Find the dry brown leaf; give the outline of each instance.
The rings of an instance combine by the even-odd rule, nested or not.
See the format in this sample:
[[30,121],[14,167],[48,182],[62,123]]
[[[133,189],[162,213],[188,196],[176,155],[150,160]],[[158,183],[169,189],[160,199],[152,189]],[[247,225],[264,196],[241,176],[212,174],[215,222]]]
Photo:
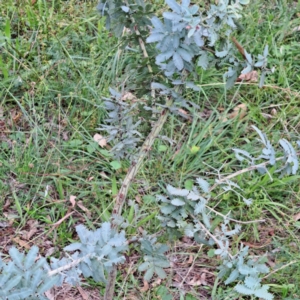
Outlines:
[[271,243],[272,240],[270,239],[266,239],[268,240],[264,241],[264,244],[252,243],[243,241],[243,244],[249,247],[249,248],[258,249],[263,248],[267,246]]
[[69,139],[68,134],[70,133],[68,132],[64,132],[66,131],[62,132],[62,137],[64,141],[68,141]]
[[72,205],[72,207],[75,207],[76,203],[75,198],[76,200],[76,196],[71,195],[69,201],[70,199],[70,201]]
[[45,253],[45,257],[48,257],[53,255],[57,250],[57,248],[55,247],[50,247],[50,249],[49,247]]
[[131,294],[127,294],[126,296],[126,300],[140,300],[140,295],[136,295],[132,293]]
[[88,300],[89,299],[89,295],[79,286],[77,286],[77,288],[79,292],[82,297],[83,300]]
[[144,285],[143,288],[139,289],[142,291],[140,292],[145,292],[149,290],[149,283],[145,280],[143,280]]
[[14,238],[13,237],[13,241],[20,245],[20,246],[24,248],[29,249],[31,248],[28,243],[29,242],[25,241],[22,240],[18,237]]
[[0,118],[1,120],[4,116],[4,111],[2,106],[0,106]]
[[18,219],[19,217],[18,215],[13,212],[3,212],[3,216],[5,216],[7,222],[11,225],[14,223],[15,219]]
[[267,263],[271,268],[275,268],[276,267],[276,263],[269,258],[268,259]]
[[260,114],[262,115],[262,117],[268,120],[272,119],[274,117],[272,115],[264,113]]
[[230,119],[232,119],[238,116],[240,120],[244,118],[246,116],[247,112],[247,105],[242,103],[242,104],[237,105],[233,110],[234,111],[227,116]]
[[140,226],[139,228],[138,226],[138,231],[143,234],[144,233],[144,229]]
[[192,264],[194,259],[193,255],[190,255],[189,258],[188,262],[186,263],[191,264]]
[[9,223],[5,222],[0,222],[0,228],[4,228],[9,227]]
[[183,114],[186,115],[188,115],[188,112],[185,110],[181,108],[179,108],[178,111]]
[[207,285],[206,278],[206,273],[202,273],[201,276],[197,275],[195,275],[193,279],[186,283],[189,285],[194,286]]
[[207,281],[206,280],[206,273],[202,273],[201,276],[202,285],[208,285]]
[[58,226],[59,225],[74,213],[74,212],[75,211],[71,212],[65,215],[65,216],[55,223],[51,224],[53,226]]
[[95,134],[93,138],[95,142],[96,141],[98,144],[98,145],[102,147],[102,148],[106,146],[107,145],[107,141],[103,136],[99,134]]
[[136,200],[138,204],[142,204],[142,200],[140,195],[138,195],[135,197],[135,201]]
[[258,72],[256,71],[251,71],[251,72],[244,74],[242,74],[238,77],[237,82],[243,81],[250,82],[258,82]]
[[300,212],[298,213],[293,216],[293,220],[296,221],[298,221],[300,218]]
[[55,300],[55,296],[52,289],[49,290],[45,292],[46,297],[50,300]]
[[91,216],[91,213],[89,209],[88,209],[83,205],[82,201],[78,201],[77,206],[81,208],[87,215],[90,219]]
[[225,122],[229,120],[227,119],[232,119],[238,116],[240,120],[246,116],[247,112],[247,105],[242,103],[242,104],[237,105],[230,114],[229,114],[225,117],[220,117],[220,121],[223,122]]
[[34,220],[29,220],[27,223],[28,226],[29,224],[29,230],[28,232],[23,234],[23,239],[27,240],[28,242],[34,234],[38,231],[38,221]]
[[150,285],[153,287],[159,286],[161,284],[162,280],[163,279],[158,278]]
[[105,174],[106,173],[102,171],[101,173],[100,171],[100,176],[105,179],[110,179],[110,177],[109,177]]
[[12,109],[11,112],[12,121],[16,124],[19,122],[22,116],[22,112],[19,111],[15,109]]
[[191,115],[188,113],[189,112],[181,108],[179,108],[178,111],[183,117],[190,121],[192,121],[192,118]]
[[277,115],[277,110],[274,108],[272,108],[271,113],[272,117],[273,116]]
[[181,283],[182,279],[180,275],[178,273],[173,277],[173,281],[178,282],[176,283]]
[[137,100],[136,96],[133,94],[129,92],[127,92],[122,96],[121,100],[125,101],[129,101],[136,102]]
[[11,203],[9,199],[8,198],[5,202],[5,204],[3,206],[3,210],[5,210],[10,207]]

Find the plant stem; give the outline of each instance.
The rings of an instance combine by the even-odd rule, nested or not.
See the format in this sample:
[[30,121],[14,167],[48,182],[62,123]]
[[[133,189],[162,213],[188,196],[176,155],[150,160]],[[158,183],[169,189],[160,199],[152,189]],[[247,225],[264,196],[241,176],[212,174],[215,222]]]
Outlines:
[[[231,179],[235,177],[244,173],[259,169],[260,168],[264,167],[270,164],[270,162],[268,161],[255,165],[253,165],[238,171],[226,177],[220,179],[209,189],[209,193],[210,192],[223,183],[226,183],[226,181]],[[275,161],[279,161],[284,159],[286,157],[282,156],[275,159]],[[299,156],[300,155],[300,151],[295,153]]]
[[115,265],[113,265],[113,269],[109,272],[107,280],[106,288],[104,298],[104,300],[112,300],[114,296],[115,280],[116,280],[117,270],[117,266]]
[[[169,111],[168,107],[172,106],[173,100],[168,100],[166,105],[168,106],[161,113],[159,118],[153,127],[151,132],[145,140],[140,150],[137,160],[132,162],[128,172],[116,197],[115,202],[114,208],[112,213],[116,215],[121,215],[123,206],[125,202],[130,185],[135,177],[144,160],[148,154],[151,149],[154,142],[156,138],[159,134],[161,130],[167,119]],[[115,283],[117,272],[117,267],[118,266],[114,265],[112,270],[109,274],[105,293],[104,300],[112,300],[114,295],[114,291]]]

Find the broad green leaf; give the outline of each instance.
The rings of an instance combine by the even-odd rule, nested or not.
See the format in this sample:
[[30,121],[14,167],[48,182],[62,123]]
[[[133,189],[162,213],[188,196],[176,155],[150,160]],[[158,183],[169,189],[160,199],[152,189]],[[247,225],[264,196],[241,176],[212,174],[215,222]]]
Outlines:
[[191,191],[193,187],[193,185],[194,185],[192,180],[186,180],[184,184],[185,185],[185,189]]
[[158,148],[159,153],[160,152],[164,152],[168,150],[168,147],[164,145],[160,145]]
[[121,165],[119,161],[112,161],[110,164],[114,170],[117,170],[121,168]]
[[197,154],[195,153],[199,152],[200,148],[199,146],[194,146],[196,145],[193,146],[190,148],[191,154]]

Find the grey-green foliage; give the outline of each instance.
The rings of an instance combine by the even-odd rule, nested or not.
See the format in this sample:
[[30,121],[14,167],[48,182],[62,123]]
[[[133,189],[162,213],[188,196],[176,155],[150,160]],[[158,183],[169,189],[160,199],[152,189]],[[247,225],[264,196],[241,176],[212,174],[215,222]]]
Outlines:
[[[259,83],[259,87],[262,87],[264,83],[266,75],[272,73],[274,69],[268,69],[267,66],[268,59],[267,61],[268,51],[268,45],[266,45],[264,49],[263,54],[259,54],[256,61],[255,60],[246,50],[244,50],[245,58],[245,62],[241,63],[238,60],[234,59],[229,59],[229,61],[233,65],[227,69],[229,70],[224,74],[224,78],[227,82],[227,87],[231,87],[234,83],[238,77],[239,73],[244,74],[250,73],[252,71],[256,68],[262,69],[261,70],[261,74]],[[241,65],[243,66],[243,70],[241,70]]]
[[263,274],[269,273],[269,269],[264,262],[266,262],[265,257],[253,258],[249,256],[249,248],[241,245],[235,255],[230,254],[232,251],[230,245],[230,237],[239,233],[241,229],[241,225],[236,224],[234,230],[228,230],[229,221],[225,216],[223,224],[221,224],[221,229],[216,228],[213,232],[218,248],[215,252],[215,255],[219,255],[222,261],[222,263],[219,268],[218,278],[228,277],[227,278],[224,283],[227,285],[236,282],[240,282],[233,287],[238,293],[246,295],[252,295],[258,298],[268,300],[273,299],[273,295],[268,292],[269,286],[261,284],[261,278]]
[[[169,184],[167,187],[168,196],[158,195],[157,199],[161,204],[161,215],[157,217],[162,223],[162,225],[171,228],[177,228],[183,231],[187,236],[201,238],[203,237],[203,231],[195,218],[200,215],[205,227],[210,228],[210,216],[207,214],[206,205],[210,197],[209,192],[209,186],[208,182],[201,178],[197,178],[197,183],[203,192],[203,196],[195,185],[192,190],[175,188]],[[212,243],[211,239],[208,243]]]
[[[238,293],[256,297],[267,300],[273,299],[273,295],[268,292],[268,286],[261,283],[262,274],[268,273],[269,271],[262,258],[256,259],[249,257],[248,248],[242,246],[233,256],[232,254],[230,237],[239,234],[241,227],[238,223],[234,227],[229,223],[232,223],[228,215],[224,216],[222,224],[216,219],[221,217],[216,215],[214,210],[209,209],[209,201],[211,197],[211,188],[209,183],[205,180],[197,177],[196,182],[200,189],[195,186],[191,190],[176,188],[170,185],[166,187],[167,191],[167,195],[161,195],[157,196],[161,213],[158,217],[163,226],[176,230],[189,237],[193,237],[197,242],[211,246],[215,245],[218,249],[213,252],[221,258],[222,262],[219,275],[220,278],[227,277],[225,284],[230,284],[234,282],[239,282],[234,288]],[[271,165],[280,176],[295,174],[298,170],[299,162],[296,151],[290,142],[285,139],[281,139],[279,143],[283,149],[283,156],[276,159],[276,153],[274,148],[264,133],[256,127],[252,126],[254,130],[258,133],[260,142],[263,146],[261,154],[256,157],[244,150],[238,149],[233,149],[237,159],[241,161],[246,160],[253,166],[259,162],[267,160],[267,163],[261,164],[256,169],[263,174],[267,172],[267,166]],[[247,199],[242,195],[243,191],[241,187],[233,181],[225,178],[225,179],[215,179],[215,184],[225,191],[232,191],[239,195],[249,207],[253,203],[253,199]],[[215,221],[219,222],[218,226],[214,226]],[[300,140],[296,143],[300,146]],[[281,165],[276,165],[279,161]]]
[[59,275],[49,277],[48,271],[51,270],[45,258],[42,257],[37,260],[38,251],[38,247],[33,246],[26,255],[20,252],[14,247],[10,248],[9,252],[11,259],[7,264],[0,257],[0,299],[6,299],[10,300],[21,299],[39,299],[48,300],[43,294],[59,282]]
[[242,189],[237,183],[233,181],[228,179],[222,181],[217,179],[215,181],[225,192],[230,191],[234,192],[237,195],[243,200],[245,204],[249,206],[252,204],[253,200],[252,198],[247,198],[242,194],[243,190]]
[[[161,213],[158,217],[163,226],[180,231],[186,236],[193,237],[196,241],[211,246],[217,242],[210,237],[206,237],[207,230],[212,230],[212,225],[211,214],[207,208],[208,202],[211,197],[210,192],[210,186],[208,182],[202,178],[197,178],[196,181],[202,192],[200,192],[198,187],[194,186],[191,191],[184,189],[175,188],[170,185],[167,186],[168,196],[158,195],[157,199],[160,204],[160,209]],[[216,229],[214,233],[217,238],[219,248],[226,252],[229,246],[228,237],[238,233],[241,228],[237,223],[234,229],[228,230],[228,219],[224,219],[224,222],[221,227],[221,231]]]
[[[175,188],[169,185],[167,186],[168,196],[157,196],[158,200],[163,203],[160,208],[162,215],[158,217],[162,222],[163,225],[180,230],[187,236],[194,237],[196,241],[210,246],[217,245],[218,249],[215,251],[215,255],[219,255],[222,261],[219,274],[220,279],[227,275],[225,284],[229,284],[238,281],[239,283],[234,288],[239,294],[252,295],[267,300],[273,299],[273,297],[268,291],[268,285],[261,285],[261,274],[270,272],[261,259],[255,260],[250,258],[244,259],[248,254],[248,247],[242,247],[233,257],[231,254],[231,247],[230,238],[235,235],[239,234],[241,227],[239,224],[235,224],[234,229],[230,224],[228,217],[224,215],[223,223],[216,227],[212,227],[213,219],[212,214],[208,212],[206,207],[208,203],[210,191],[210,187],[207,181],[198,177],[197,182],[203,192],[204,195],[200,195],[199,191],[195,186],[192,191]],[[206,238],[208,230],[213,236]],[[231,188],[236,185],[232,183]]]
[[136,25],[140,32],[144,27],[151,24],[149,20],[149,16],[152,16],[151,12],[152,8],[150,4],[145,4],[144,0],[128,0],[127,2],[120,0],[101,0],[98,4],[97,9],[101,15],[106,17],[106,28],[112,30],[117,37],[121,37],[124,29],[125,28],[131,29],[133,34],[135,32],[134,27]]
[[[33,246],[26,255],[13,247],[9,251],[11,260],[7,264],[0,258],[0,299],[16,300],[19,299],[40,299],[47,300],[44,293],[49,290],[54,286],[62,286],[64,282],[74,285],[80,284],[82,276],[87,278],[91,277],[97,282],[107,283],[106,276],[112,269],[113,265],[124,263],[125,259],[124,254],[128,249],[128,241],[126,240],[124,231],[118,232],[114,229],[110,223],[104,222],[98,230],[92,231],[88,230],[85,226],[81,225],[76,226],[76,230],[80,241],[67,246],[63,250],[73,253],[58,259],[50,257],[51,264],[49,265],[44,257],[40,257],[37,261],[38,251],[38,247]],[[164,269],[170,266],[165,254],[168,249],[167,245],[157,243],[156,238],[151,238],[144,232],[143,237],[139,239],[136,237],[131,240],[141,246],[144,262],[139,266],[139,271],[146,271],[144,278],[149,281],[155,273],[162,279],[166,277]]]
[[[97,7],[101,14],[106,17],[107,28],[115,32],[118,37],[122,36],[122,40],[131,48],[139,44],[139,39],[145,40],[148,35],[146,49],[150,57],[155,57],[156,62],[168,78],[169,86],[152,81],[151,90],[159,90],[160,95],[165,97],[155,97],[155,105],[168,108],[172,113],[184,115],[178,110],[178,106],[190,109],[191,105],[197,107],[194,103],[186,101],[182,95],[178,86],[182,86],[196,90],[200,90],[193,82],[179,79],[177,75],[186,74],[190,72],[195,72],[197,64],[205,70],[212,67],[225,65],[230,67],[224,76],[228,87],[234,84],[239,73],[248,73],[254,68],[262,68],[262,79],[267,73],[267,61],[268,47],[266,46],[263,55],[259,55],[257,63],[245,50],[246,59],[241,60],[237,54],[237,50],[231,43],[231,34],[236,28],[236,22],[241,17],[242,5],[248,4],[249,1],[237,0],[238,1],[219,0],[217,5],[211,5],[209,9],[200,10],[199,6],[191,4],[189,0],[183,0],[180,5],[174,0],[165,0],[172,11],[163,12],[163,20],[157,16],[153,16],[150,23],[150,9],[142,0],[136,1],[123,1],[119,0],[109,1],[101,0]],[[122,101],[122,95],[111,88],[112,98],[105,98],[105,107],[110,117],[105,120],[107,124],[101,126],[100,130],[105,130],[108,134],[107,140],[114,145],[110,152],[118,159],[127,158],[132,159],[141,136],[138,130],[139,121],[135,121],[136,117],[134,111],[138,105],[128,105]],[[143,83],[150,83],[151,79],[161,79],[160,71],[150,72],[147,67],[153,61],[147,58],[137,68],[145,68]],[[164,100],[170,98],[174,100],[174,104],[170,107]],[[149,43],[156,44],[156,51],[152,51],[154,47],[149,47]],[[122,35],[124,28],[130,29],[128,34]],[[149,95],[150,87],[141,89]],[[136,87],[138,92],[143,84],[140,82]],[[149,30],[151,22],[153,27],[149,36]],[[151,68],[155,71],[153,62]],[[148,110],[154,108],[144,107]]]
[[65,282],[74,285],[80,284],[81,276],[91,277],[97,282],[106,282],[106,272],[109,272],[114,264],[124,263],[125,259],[123,254],[128,248],[124,230],[119,233],[111,227],[111,223],[105,222],[101,227],[94,231],[90,231],[84,225],[77,225],[76,230],[81,242],[74,243],[64,248],[65,251],[72,252],[72,255],[58,259],[52,257],[50,267],[44,257],[40,257],[37,261],[38,251],[38,247],[33,246],[26,255],[20,252],[15,247],[11,248],[9,252],[11,260],[7,263],[0,259],[0,299],[16,300],[19,299],[41,299],[48,300],[43,294],[55,285],[60,286]]
[[[280,145],[283,149],[283,158],[276,161],[276,153],[274,148],[269,140],[265,134],[259,130],[255,125],[251,127],[258,133],[260,141],[264,147],[261,153],[258,157],[255,157],[247,151],[240,149],[232,149],[235,153],[236,157],[239,161],[247,161],[251,165],[255,165],[259,161],[263,159],[268,161],[268,164],[276,168],[276,172],[281,174],[281,176],[294,174],[295,175],[298,170],[299,166],[299,162],[296,151],[291,143],[285,139],[280,139],[279,142]],[[262,174],[267,173],[267,164],[258,168],[258,171]],[[297,141],[297,145],[300,146],[300,141]]]
[[[163,84],[155,82],[151,83],[151,88],[156,90],[160,90],[159,94],[165,96],[170,97],[173,99],[174,103],[171,107],[167,107],[166,105],[161,104],[157,104],[157,106],[166,107],[172,112],[172,113],[181,115],[182,117],[186,117],[185,115],[180,113],[179,109],[178,111],[178,106],[182,108],[183,107],[189,109],[192,105],[195,109],[200,107],[194,103],[183,98],[181,94],[177,92],[174,88],[170,88]],[[193,88],[191,89],[197,90],[197,88],[193,83],[189,82],[185,82],[186,85],[190,85],[188,87]],[[183,84],[184,83],[180,80],[174,80],[172,83],[174,86]]]
[[136,113],[137,109],[137,103],[132,105],[125,103],[122,99],[122,94],[110,88],[111,98],[104,98],[105,102],[104,103],[106,109],[108,113],[108,117],[109,118],[105,119],[106,125],[102,125],[97,129],[108,132],[107,142],[113,142],[114,145],[111,151],[115,157],[119,159],[124,158],[132,157],[136,150],[137,145],[140,140],[141,134],[137,129],[141,122],[140,120],[134,123],[133,118]]
[[[106,18],[106,28],[115,34],[114,35],[119,38],[118,49],[124,49],[124,53],[127,53],[126,58],[126,63],[123,72],[120,77],[126,76],[126,88],[129,89],[134,90],[138,98],[147,94],[150,95],[150,85],[152,80],[158,76],[158,69],[155,65],[154,58],[157,52],[153,45],[145,44],[146,48],[147,56],[144,55],[144,52],[138,50],[149,34],[150,19],[152,15],[153,6],[147,2],[147,5],[144,0],[100,0],[97,8],[101,16]],[[152,67],[148,68],[150,64]]]
[[216,65],[221,66],[226,64],[231,66],[224,76],[227,81],[228,88],[233,85],[240,71],[243,69],[242,73],[248,73],[255,67],[262,69],[262,78],[260,84],[262,86],[266,74],[270,71],[267,68],[267,61],[268,47],[266,46],[263,55],[259,55],[257,62],[245,50],[246,60],[241,60],[236,56],[237,50],[230,41],[232,32],[237,28],[236,23],[241,16],[242,5],[247,4],[249,1],[238,0],[229,2],[229,0],[219,0],[217,5],[211,5],[209,10],[200,11],[199,5],[191,5],[190,0],[183,0],[180,5],[174,0],[166,0],[166,2],[173,12],[163,12],[163,21],[156,16],[151,19],[153,28],[150,35],[147,39],[147,43],[156,43],[156,47],[160,52],[156,57],[156,62],[164,72],[166,76],[171,77],[176,74],[182,74],[183,69],[192,72],[195,70],[196,60],[198,65],[205,70]]
[[143,258],[145,262],[141,264],[138,269],[140,272],[146,271],[144,275],[144,279],[149,282],[155,273],[162,279],[166,278],[166,273],[163,268],[169,268],[170,264],[166,257],[165,253],[169,249],[167,245],[156,243],[156,238],[150,238],[146,237],[141,240],[141,249],[144,254]]
[[[124,253],[128,248],[124,230],[119,233],[114,229],[112,229],[111,224],[107,222],[104,222],[101,227],[94,231],[90,231],[84,225],[79,225],[75,228],[80,239],[81,242],[73,243],[63,249],[70,252],[77,251],[69,258],[69,263],[76,261],[79,263],[75,264],[73,268],[68,269],[67,272],[61,272],[62,276],[61,281],[65,280],[73,284],[76,284],[76,280],[80,277],[73,273],[82,274],[86,277],[92,277],[97,282],[106,282],[106,278],[105,273],[110,271],[113,265],[125,262]],[[68,263],[67,259],[63,257],[63,261],[62,265],[57,259],[51,258],[51,267],[56,269],[63,265],[67,265]]]
[[[261,284],[261,275],[264,274],[269,273],[269,268],[265,265],[266,259],[265,257],[253,258],[249,257],[248,248],[241,245],[241,247],[238,252],[238,253],[233,256],[228,256],[223,257],[223,262],[219,269],[220,271],[218,275],[219,278],[227,277],[225,284],[227,285],[237,281],[241,282],[233,288],[239,293],[245,295],[252,295],[257,297],[261,299],[269,300],[273,299],[273,295],[268,292],[269,286]],[[220,250],[216,250],[215,253],[220,255]]]

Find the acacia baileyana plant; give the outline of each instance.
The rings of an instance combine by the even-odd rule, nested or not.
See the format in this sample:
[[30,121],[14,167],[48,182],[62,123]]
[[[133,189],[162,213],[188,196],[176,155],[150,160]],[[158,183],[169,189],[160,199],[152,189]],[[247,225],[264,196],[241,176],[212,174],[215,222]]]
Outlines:
[[[199,89],[193,79],[197,77],[197,69],[223,68],[227,67],[224,77],[227,88],[231,87],[240,73],[246,74],[255,68],[261,69],[261,86],[266,74],[271,71],[267,68],[268,45],[264,47],[263,53],[256,58],[245,50],[235,39],[234,32],[238,26],[238,20],[242,18],[242,7],[250,2],[243,0],[220,0],[209,6],[199,6],[187,0],[178,3],[173,0],[166,0],[166,10],[160,15],[155,15],[150,4],[146,4],[143,0],[101,0],[97,8],[101,15],[106,18],[106,28],[114,33],[120,40],[120,47],[125,51],[134,51],[140,59],[128,66],[126,89],[136,90],[138,96],[142,96],[147,105],[128,105],[122,100],[123,93],[110,87],[110,97],[103,98],[108,117],[99,129],[107,132],[107,141],[113,145],[112,152],[116,159],[128,159],[131,165],[115,200],[110,222],[104,222],[94,232],[81,225],[76,226],[79,241],[64,248],[68,255],[64,255],[59,259],[51,258],[50,262],[38,255],[38,248],[34,245],[26,255],[13,248],[9,250],[10,261],[0,259],[0,299],[47,299],[44,293],[55,285],[59,286],[66,282],[74,285],[79,284],[82,276],[104,283],[106,287],[104,299],[109,300],[113,299],[118,264],[125,264],[125,253],[133,249],[142,253],[143,259],[136,268],[140,272],[144,272],[144,279],[150,281],[155,275],[163,279],[167,276],[165,269],[171,267],[167,257],[168,246],[157,242],[157,238],[146,233],[132,237],[128,240],[125,233],[128,224],[122,216],[122,209],[129,187],[165,122],[169,112],[180,114],[179,107],[196,108],[197,104],[187,101],[181,92],[186,88]],[[270,272],[263,257],[256,259],[250,255],[248,249],[241,244],[236,250],[232,243],[232,235],[240,235],[242,222],[232,219],[230,215],[223,215],[210,206],[213,190],[232,191],[242,195],[243,189],[233,180],[233,175],[218,179],[213,183],[207,178],[198,178],[191,190],[176,188],[167,184],[165,195],[157,195],[157,201],[160,211],[158,218],[165,230],[192,238],[199,244],[203,244],[213,249],[213,254],[220,258],[219,277],[226,278],[224,284],[234,284],[234,290],[239,294],[252,296],[267,300],[273,299],[273,295],[268,291],[269,286],[262,283],[262,275]],[[293,144],[282,138],[279,143],[283,150],[281,155],[262,132],[257,127],[253,127],[259,137],[263,148],[259,156],[241,149],[233,149],[237,159],[250,165],[246,170],[257,170],[262,173],[284,176],[296,174],[298,167],[298,156]],[[142,122],[138,115],[142,109],[151,111],[151,117],[158,115],[156,123],[152,124],[152,130],[144,140],[139,128]],[[248,206],[252,205],[253,200],[242,196],[243,201]],[[272,172],[268,170],[268,166],[272,166]],[[213,225],[217,220],[218,226]]]

